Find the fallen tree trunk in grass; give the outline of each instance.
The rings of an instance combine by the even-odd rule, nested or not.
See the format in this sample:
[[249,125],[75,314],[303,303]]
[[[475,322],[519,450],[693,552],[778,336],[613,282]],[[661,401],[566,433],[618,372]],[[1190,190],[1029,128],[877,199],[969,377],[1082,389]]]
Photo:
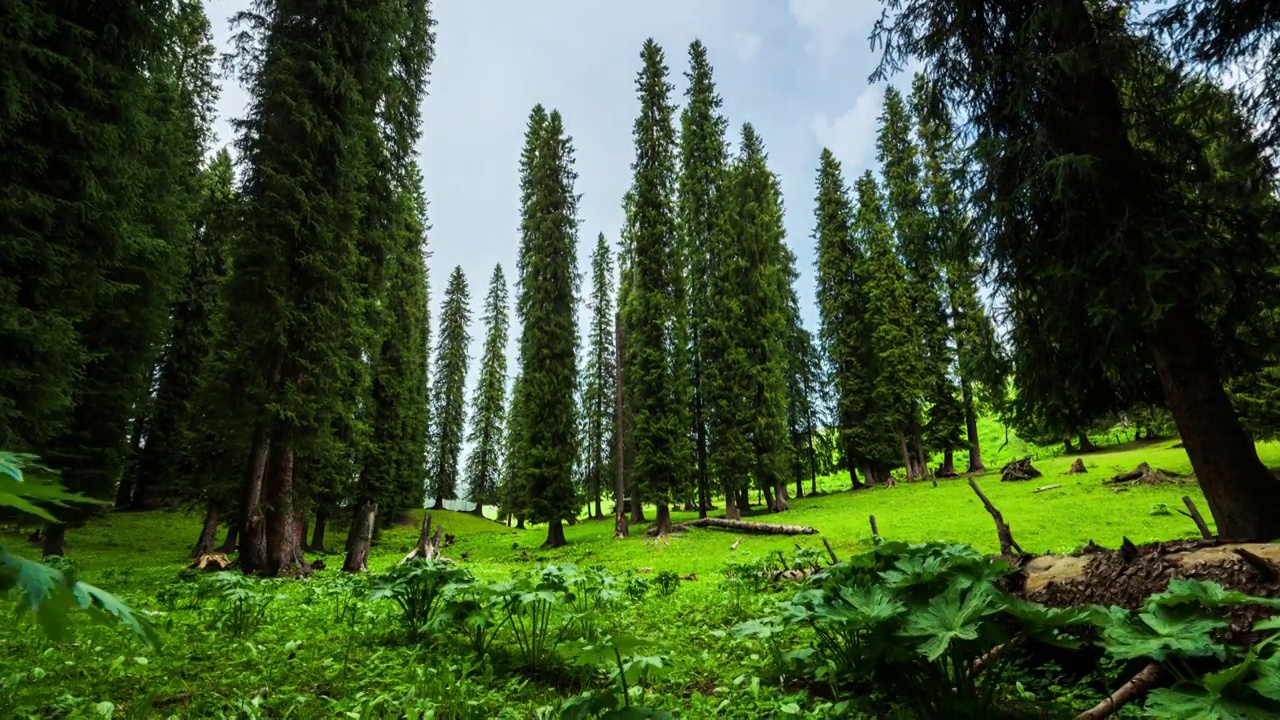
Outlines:
[[[778,524],[760,523],[709,517],[672,525],[671,532],[680,532],[695,527],[708,527],[722,529],[751,534],[762,534],[785,535],[817,534],[817,529],[807,526]],[[656,534],[656,529],[651,527],[647,534],[652,535]]]
[[1137,466],[1134,470],[1116,475],[1102,483],[1106,485],[1120,484],[1141,485],[1155,485],[1174,484],[1191,481],[1193,477],[1180,474],[1176,472],[1162,469],[1153,469],[1148,463],[1144,462]]

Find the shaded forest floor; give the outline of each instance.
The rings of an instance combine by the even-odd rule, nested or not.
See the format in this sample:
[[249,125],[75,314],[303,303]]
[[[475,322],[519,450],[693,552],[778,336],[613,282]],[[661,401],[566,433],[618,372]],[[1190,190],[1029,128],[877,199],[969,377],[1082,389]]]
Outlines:
[[[0,717],[397,717],[418,710],[435,717],[524,718],[552,712],[562,699],[598,682],[588,674],[567,670],[534,679],[514,672],[504,649],[495,645],[489,662],[476,660],[454,640],[409,641],[398,622],[393,602],[365,600],[367,589],[341,574],[338,554],[312,580],[253,582],[246,596],[217,591],[183,566],[200,524],[195,514],[113,512],[67,535],[67,553],[83,580],[113,591],[152,616],[166,642],[158,652],[146,649],[114,627],[79,626],[73,639],[58,645],[21,624],[7,623],[0,630]],[[820,699],[760,684],[758,656],[718,631],[765,612],[782,595],[733,584],[724,577],[727,566],[795,552],[797,545],[818,552],[825,537],[842,558],[869,542],[869,515],[875,515],[881,536],[896,540],[964,542],[993,553],[998,547],[991,519],[963,479],[850,492],[847,477],[831,476],[818,482],[823,494],[793,500],[791,512],[766,519],[818,528],[820,536],[745,536],[699,528],[655,542],[636,526],[627,541],[612,540],[613,518],[566,527],[567,548],[540,551],[546,528],[513,529],[469,514],[434,512],[457,542],[443,552],[483,580],[502,580],[551,562],[604,567],[624,584],[670,572],[685,578],[668,595],[655,590],[613,605],[600,623],[657,639],[667,673],[651,685],[649,702],[691,717],[758,717],[780,713],[825,718]],[[1011,526],[1015,538],[1027,552],[1067,552],[1093,541],[1112,548],[1125,536],[1137,543],[1197,536],[1192,522],[1174,511],[1188,494],[1208,517],[1207,505],[1195,484],[1115,488],[1102,481],[1145,462],[1170,471],[1190,472],[1186,456],[1171,440],[1120,446],[1085,455],[1086,475],[1066,475],[1075,455],[1036,460],[1044,477],[1026,482],[999,482],[998,467],[977,481]],[[414,545],[421,514],[415,513],[382,534],[369,563],[374,574],[393,566]],[[3,528],[5,545],[34,555],[18,528]],[[1270,466],[1280,465],[1280,444],[1266,444],[1259,449]],[[341,549],[345,528],[337,526],[329,534],[331,548]],[[1036,494],[1036,488],[1056,484],[1062,486]],[[678,511],[675,521],[695,517]]]

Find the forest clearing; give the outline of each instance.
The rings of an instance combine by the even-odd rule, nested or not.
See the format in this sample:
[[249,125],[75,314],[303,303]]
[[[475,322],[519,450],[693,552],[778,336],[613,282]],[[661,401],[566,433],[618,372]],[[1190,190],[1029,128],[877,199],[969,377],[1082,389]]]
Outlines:
[[477,0],[11,0],[0,17],[0,286],[0,597],[17,611],[0,630],[0,718],[829,718],[1280,718],[1280,13],[1261,0],[915,0],[698,3]]

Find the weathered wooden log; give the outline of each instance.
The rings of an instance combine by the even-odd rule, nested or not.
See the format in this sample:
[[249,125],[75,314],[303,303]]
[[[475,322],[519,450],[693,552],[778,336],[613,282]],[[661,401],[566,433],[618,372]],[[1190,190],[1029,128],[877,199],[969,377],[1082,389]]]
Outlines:
[[[751,534],[769,534],[784,535],[817,534],[817,529],[807,526],[761,523],[707,517],[689,521],[672,526],[672,532],[680,532],[690,528],[699,527],[706,527],[722,529]],[[647,533],[652,535],[657,533],[653,527]]]
[[1128,703],[1140,697],[1153,687],[1159,675],[1159,666],[1155,663],[1151,663],[1146,666],[1130,680],[1097,705],[1077,715],[1075,720],[1099,720],[1108,717]]
[[1209,539],[1213,537],[1212,533],[1190,497],[1188,496],[1183,496],[1182,501],[1188,510],[1182,514],[1193,520],[1204,539]]
[[1041,477],[1042,473],[1032,465],[1032,460],[1029,456],[1024,458],[1012,461],[1004,465],[1001,470],[1001,480],[1006,482],[1015,481],[1023,481],[1035,478]]
[[1063,487],[1061,484],[1052,484],[1043,486],[1036,488],[1033,492],[1034,495],[1043,492]]
[[995,522],[1002,555],[1011,555],[1016,551],[1020,555],[1024,553],[1013,539],[1010,528],[1005,522],[1001,513],[982,492],[974,480],[970,479],[969,484]]

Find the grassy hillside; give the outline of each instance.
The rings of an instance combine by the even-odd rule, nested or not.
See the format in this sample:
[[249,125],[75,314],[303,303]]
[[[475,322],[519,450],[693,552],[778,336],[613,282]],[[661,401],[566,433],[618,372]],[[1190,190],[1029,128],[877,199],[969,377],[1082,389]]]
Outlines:
[[[73,642],[54,645],[21,623],[0,628],[0,717],[401,717],[415,707],[427,717],[522,718],[550,716],[563,700],[590,685],[590,676],[572,672],[532,679],[514,670],[510,641],[479,663],[454,639],[408,642],[393,602],[368,600],[368,580],[342,576],[338,554],[326,558],[331,565],[309,581],[251,581],[247,596],[219,591],[202,576],[181,573],[200,518],[187,514],[112,513],[68,534],[68,553],[85,580],[117,592],[160,624],[166,644],[154,653],[112,627],[79,627]],[[991,521],[963,479],[848,493],[846,476],[822,478],[825,494],[795,501],[792,511],[769,520],[817,527],[821,536],[740,536],[715,530],[692,530],[655,543],[637,527],[629,540],[613,540],[611,519],[567,527],[568,547],[540,551],[545,528],[518,530],[467,514],[440,511],[433,515],[458,542],[445,553],[482,580],[506,580],[554,561],[607,568],[625,586],[670,570],[686,578],[671,595],[619,601],[597,620],[612,629],[661,639],[667,673],[645,701],[695,717],[767,717],[794,706],[807,717],[829,717],[821,698],[759,682],[765,657],[722,632],[743,618],[763,615],[782,594],[749,590],[725,580],[727,566],[806,548],[819,549],[824,536],[842,557],[866,544],[869,515],[876,515],[881,535],[892,539],[961,541],[994,552],[997,540]],[[1124,535],[1139,543],[1194,535],[1191,521],[1161,508],[1177,508],[1184,493],[1208,510],[1195,485],[1114,489],[1101,480],[1144,461],[1170,470],[1189,471],[1186,455],[1169,442],[1119,446],[1085,457],[1089,474],[1064,476],[1073,457],[1041,457],[1042,480],[1004,484],[992,473],[977,479],[1028,552],[1068,551],[1091,540],[1114,547]],[[414,545],[420,513],[384,533],[370,560],[374,576],[392,566]],[[240,633],[227,623],[245,603],[236,597],[272,598],[257,624]],[[8,528],[2,542],[28,550],[20,528]],[[1280,464],[1280,444],[1260,448],[1269,465]],[[1026,452],[1025,444],[1014,452],[992,453],[991,465]],[[334,528],[330,543],[340,548],[341,528]],[[1034,488],[1051,483],[1063,487],[1037,494]],[[1082,695],[1096,695],[1102,688],[1080,688]]]

